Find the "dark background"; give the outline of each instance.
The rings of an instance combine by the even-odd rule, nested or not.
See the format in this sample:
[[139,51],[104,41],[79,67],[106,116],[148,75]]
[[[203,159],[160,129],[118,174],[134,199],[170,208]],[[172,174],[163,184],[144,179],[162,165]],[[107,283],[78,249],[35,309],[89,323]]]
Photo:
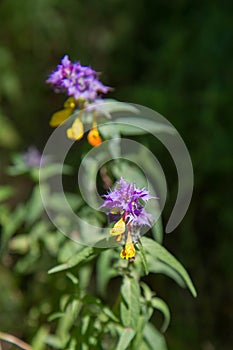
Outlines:
[[[0,125],[0,140],[2,165],[7,164],[12,151],[23,151],[30,145],[35,145],[41,150],[51,132],[48,123],[51,114],[62,106],[64,96],[55,95],[45,83],[46,77],[66,52],[71,58],[102,72],[102,82],[115,88],[108,97],[149,106],[165,116],[180,132],[191,154],[195,176],[195,185],[192,203],[183,222],[172,234],[166,235],[164,244],[181,260],[191,274],[199,294],[198,299],[194,300],[187,291],[181,289],[165,277],[159,276],[151,284],[169,304],[172,312],[172,323],[166,335],[170,350],[200,349],[205,350],[230,349],[233,339],[230,339],[230,320],[232,316],[231,291],[230,287],[232,251],[230,229],[233,220],[230,208],[230,191],[232,187],[230,173],[232,169],[231,148],[232,117],[233,37],[233,1],[143,0],[89,0],[83,1],[63,0],[1,0],[0,5]],[[175,172],[170,170],[168,166],[165,172],[171,187],[177,183]],[[173,204],[169,203],[164,215],[165,223]],[[171,200],[175,195],[171,189]]]

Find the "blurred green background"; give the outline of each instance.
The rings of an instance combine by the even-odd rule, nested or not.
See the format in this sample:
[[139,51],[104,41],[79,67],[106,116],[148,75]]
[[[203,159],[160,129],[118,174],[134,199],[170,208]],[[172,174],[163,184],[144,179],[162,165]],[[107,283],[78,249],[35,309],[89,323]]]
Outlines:
[[[166,235],[164,244],[179,258],[188,269],[200,294],[196,300],[165,277],[159,275],[151,284],[170,305],[173,318],[166,336],[170,350],[198,349],[207,350],[230,349],[232,344],[230,322],[232,318],[231,289],[232,249],[230,231],[233,221],[230,202],[232,160],[231,155],[232,111],[233,41],[233,1],[141,0],[88,0],[84,1],[70,0],[63,1],[57,0],[1,0],[0,5],[0,153],[1,161],[0,174],[1,184],[13,181],[5,174],[4,169],[9,163],[11,152],[24,150],[30,145],[36,145],[41,151],[52,131],[48,124],[51,114],[62,106],[65,97],[53,93],[45,83],[47,76],[56,66],[64,54],[68,54],[72,60],[77,60],[102,72],[102,82],[115,88],[109,97],[150,107],[165,116],[180,132],[190,152],[193,163],[195,176],[195,188],[192,202],[184,221],[172,234]],[[8,283],[18,284],[11,275],[11,281],[2,264],[1,283],[5,288],[0,304],[10,315],[9,320],[14,323],[8,326],[5,318],[0,320],[2,329],[20,332],[19,315],[23,318],[27,311],[19,297],[17,305],[13,305],[7,290]],[[174,203],[176,191],[176,173],[163,151],[159,150],[159,158],[167,176],[170,189],[170,196],[164,216],[165,224]],[[24,184],[24,190],[19,192],[17,200],[21,201],[30,191],[29,184]],[[24,290],[24,298],[29,297],[30,290],[27,286]],[[26,275],[24,283],[29,284]]]

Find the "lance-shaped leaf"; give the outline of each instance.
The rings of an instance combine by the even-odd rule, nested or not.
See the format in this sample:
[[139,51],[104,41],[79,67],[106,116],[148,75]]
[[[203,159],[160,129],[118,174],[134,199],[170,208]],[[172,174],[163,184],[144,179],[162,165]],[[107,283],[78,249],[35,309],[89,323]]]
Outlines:
[[197,294],[197,293],[193,284],[190,277],[185,269],[179,261],[169,252],[163,247],[159,244],[153,240],[142,236],[141,241],[146,252],[148,254],[156,259],[158,259],[162,261],[173,268],[174,270],[180,274],[190,291],[195,298]]
[[144,329],[144,337],[146,342],[149,346],[150,350],[158,349],[159,350],[167,350],[166,342],[164,337],[151,323],[147,323]]
[[76,256],[71,257],[66,263],[56,266],[48,271],[49,275],[50,274],[58,272],[65,270],[67,270],[73,267],[78,265],[88,259],[95,256],[97,254],[101,251],[101,249],[92,247],[86,247],[75,255]]
[[121,318],[122,322],[125,327],[131,327],[136,330],[137,326],[138,318],[140,314],[140,288],[138,282],[135,278],[127,276],[125,276],[123,282],[121,289],[122,300],[120,308],[121,310]]
[[136,331],[131,328],[125,328],[122,333],[120,337],[117,345],[116,350],[126,350],[129,345],[131,341],[135,335]]
[[165,332],[170,322],[170,311],[166,303],[161,299],[157,297],[153,297],[150,302],[153,308],[158,310],[161,311],[164,317],[164,321],[162,326],[161,329],[162,332]]

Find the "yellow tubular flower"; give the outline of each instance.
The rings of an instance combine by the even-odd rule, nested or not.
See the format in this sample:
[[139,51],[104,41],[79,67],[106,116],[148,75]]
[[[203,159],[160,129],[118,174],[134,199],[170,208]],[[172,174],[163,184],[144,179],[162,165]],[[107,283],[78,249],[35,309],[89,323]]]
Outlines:
[[58,111],[53,114],[50,121],[50,126],[55,127],[59,126],[61,124],[70,116],[77,105],[77,101],[72,97],[71,97],[67,99],[64,104],[64,109]]
[[114,225],[114,227],[110,230],[110,234],[114,236],[116,236],[116,241],[119,242],[121,241],[122,237],[122,235],[125,231],[125,223],[122,218]]
[[134,245],[131,238],[131,234],[129,232],[128,235],[126,243],[120,254],[120,257],[123,259],[128,259],[126,260],[130,259],[134,258],[134,257],[136,253]]
[[75,109],[77,105],[77,100],[76,100],[72,97],[71,97],[67,99],[64,104],[64,108],[70,108]]
[[81,122],[79,118],[77,118],[72,125],[67,131],[67,137],[74,140],[79,140],[83,137],[84,133],[83,123]]
[[56,112],[53,114],[49,124],[51,125],[49,126],[55,127],[59,126],[61,124],[72,114],[73,110],[72,108],[65,108],[67,109],[58,110],[60,111]]

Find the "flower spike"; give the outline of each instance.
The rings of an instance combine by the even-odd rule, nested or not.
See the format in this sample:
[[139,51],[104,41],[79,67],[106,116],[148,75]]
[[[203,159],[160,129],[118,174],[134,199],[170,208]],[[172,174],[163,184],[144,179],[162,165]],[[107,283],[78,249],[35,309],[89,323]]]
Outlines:
[[73,96],[77,100],[82,100],[86,101],[93,102],[102,94],[106,94],[110,89],[110,87],[104,85],[98,78],[98,73],[90,67],[81,65],[80,62],[71,62],[67,54],[62,58],[61,62],[53,72],[51,73],[46,82],[50,84],[54,87],[55,92],[65,92],[69,96]]
[[133,261],[136,253],[134,244],[140,237],[140,228],[145,225],[151,227],[153,216],[147,212],[144,207],[148,200],[153,198],[146,189],[138,189],[134,183],[127,183],[122,177],[116,184],[113,190],[104,196],[105,200],[102,206],[106,210],[106,214],[112,222],[116,222],[114,226],[110,231],[110,235],[116,236],[116,242],[123,242],[123,248],[120,254],[121,258]]

